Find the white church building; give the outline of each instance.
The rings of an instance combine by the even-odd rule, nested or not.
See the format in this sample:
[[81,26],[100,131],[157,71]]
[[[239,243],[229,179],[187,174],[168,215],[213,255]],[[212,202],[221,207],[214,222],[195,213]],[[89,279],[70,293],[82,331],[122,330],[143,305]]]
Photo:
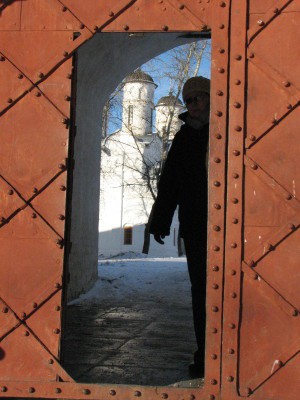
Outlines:
[[[104,138],[101,144],[100,204],[99,225],[99,240],[98,249],[99,255],[108,256],[131,251],[141,253],[143,248],[145,226],[149,217],[156,193],[156,183],[155,175],[161,164],[163,148],[169,147],[175,133],[180,129],[181,123],[177,116],[185,109],[181,102],[171,95],[161,98],[155,108],[153,103],[154,93],[157,86],[151,76],[138,69],[126,77],[124,81],[122,111],[122,128]],[[165,244],[161,245],[155,242],[152,235],[148,254],[155,257],[178,256],[178,219],[176,213],[173,219],[170,236],[165,238]],[[169,126],[169,134],[167,142],[163,134]],[[156,123],[154,123],[154,108],[156,116]]]

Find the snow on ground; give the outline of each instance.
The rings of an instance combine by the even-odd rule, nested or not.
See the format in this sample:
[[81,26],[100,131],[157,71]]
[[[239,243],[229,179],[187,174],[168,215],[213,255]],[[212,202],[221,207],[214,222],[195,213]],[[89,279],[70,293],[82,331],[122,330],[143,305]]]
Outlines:
[[152,258],[146,255],[129,252],[113,257],[107,259],[103,258],[99,258],[98,267],[98,279],[91,290],[78,298],[70,302],[69,305],[90,304],[98,304],[104,301],[109,302],[118,300],[124,302],[136,302],[139,300],[146,300],[158,302],[170,302],[171,299],[173,304],[180,303],[182,296],[190,296],[190,287],[185,257],[175,258]]

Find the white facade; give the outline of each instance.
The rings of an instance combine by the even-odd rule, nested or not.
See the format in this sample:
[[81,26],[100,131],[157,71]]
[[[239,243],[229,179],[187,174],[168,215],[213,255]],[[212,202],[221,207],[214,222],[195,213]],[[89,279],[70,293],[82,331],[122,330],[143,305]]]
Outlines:
[[[112,134],[103,140],[102,147],[100,183],[99,248],[98,248],[99,255],[108,256],[130,251],[137,252],[142,252],[144,239],[144,232],[154,200],[150,190],[156,191],[156,184],[154,180],[149,186],[149,175],[148,170],[154,168],[160,164],[162,152],[162,141],[159,135],[152,133],[152,114],[154,107],[153,101],[154,91],[156,87],[151,77],[138,70],[126,78],[124,86],[122,129]],[[152,235],[149,252],[150,256],[177,256],[178,219],[176,213],[174,217],[170,236],[166,238],[163,246],[155,242]],[[175,118],[173,128],[178,130],[180,126]]]
[[161,98],[158,102],[156,106],[156,127],[158,135],[162,138],[164,129],[168,129],[167,128],[170,123],[170,128],[168,140],[173,140],[176,133],[180,128],[182,121],[177,117],[184,111],[184,107],[181,102],[171,95],[168,96]]

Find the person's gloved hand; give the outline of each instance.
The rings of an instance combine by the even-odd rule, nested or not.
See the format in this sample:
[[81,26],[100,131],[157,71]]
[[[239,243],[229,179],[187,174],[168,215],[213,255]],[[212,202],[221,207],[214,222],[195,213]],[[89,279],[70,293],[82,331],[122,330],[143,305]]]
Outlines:
[[164,244],[164,241],[162,239],[166,238],[164,237],[166,236],[159,233],[154,233],[154,237],[155,241],[156,241],[161,244]]

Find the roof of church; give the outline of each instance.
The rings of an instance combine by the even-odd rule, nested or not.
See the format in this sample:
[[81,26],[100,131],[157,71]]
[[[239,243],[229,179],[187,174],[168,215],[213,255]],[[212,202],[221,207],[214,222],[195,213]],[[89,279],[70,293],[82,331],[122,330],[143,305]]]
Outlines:
[[168,96],[161,97],[158,101],[156,106],[165,105],[167,106],[180,105],[182,106],[183,104],[180,99],[176,99],[176,98],[173,94],[169,94]]
[[153,78],[149,75],[144,72],[140,69],[137,69],[137,70],[130,74],[126,76],[125,81],[125,83],[132,82],[150,82],[154,83]]

